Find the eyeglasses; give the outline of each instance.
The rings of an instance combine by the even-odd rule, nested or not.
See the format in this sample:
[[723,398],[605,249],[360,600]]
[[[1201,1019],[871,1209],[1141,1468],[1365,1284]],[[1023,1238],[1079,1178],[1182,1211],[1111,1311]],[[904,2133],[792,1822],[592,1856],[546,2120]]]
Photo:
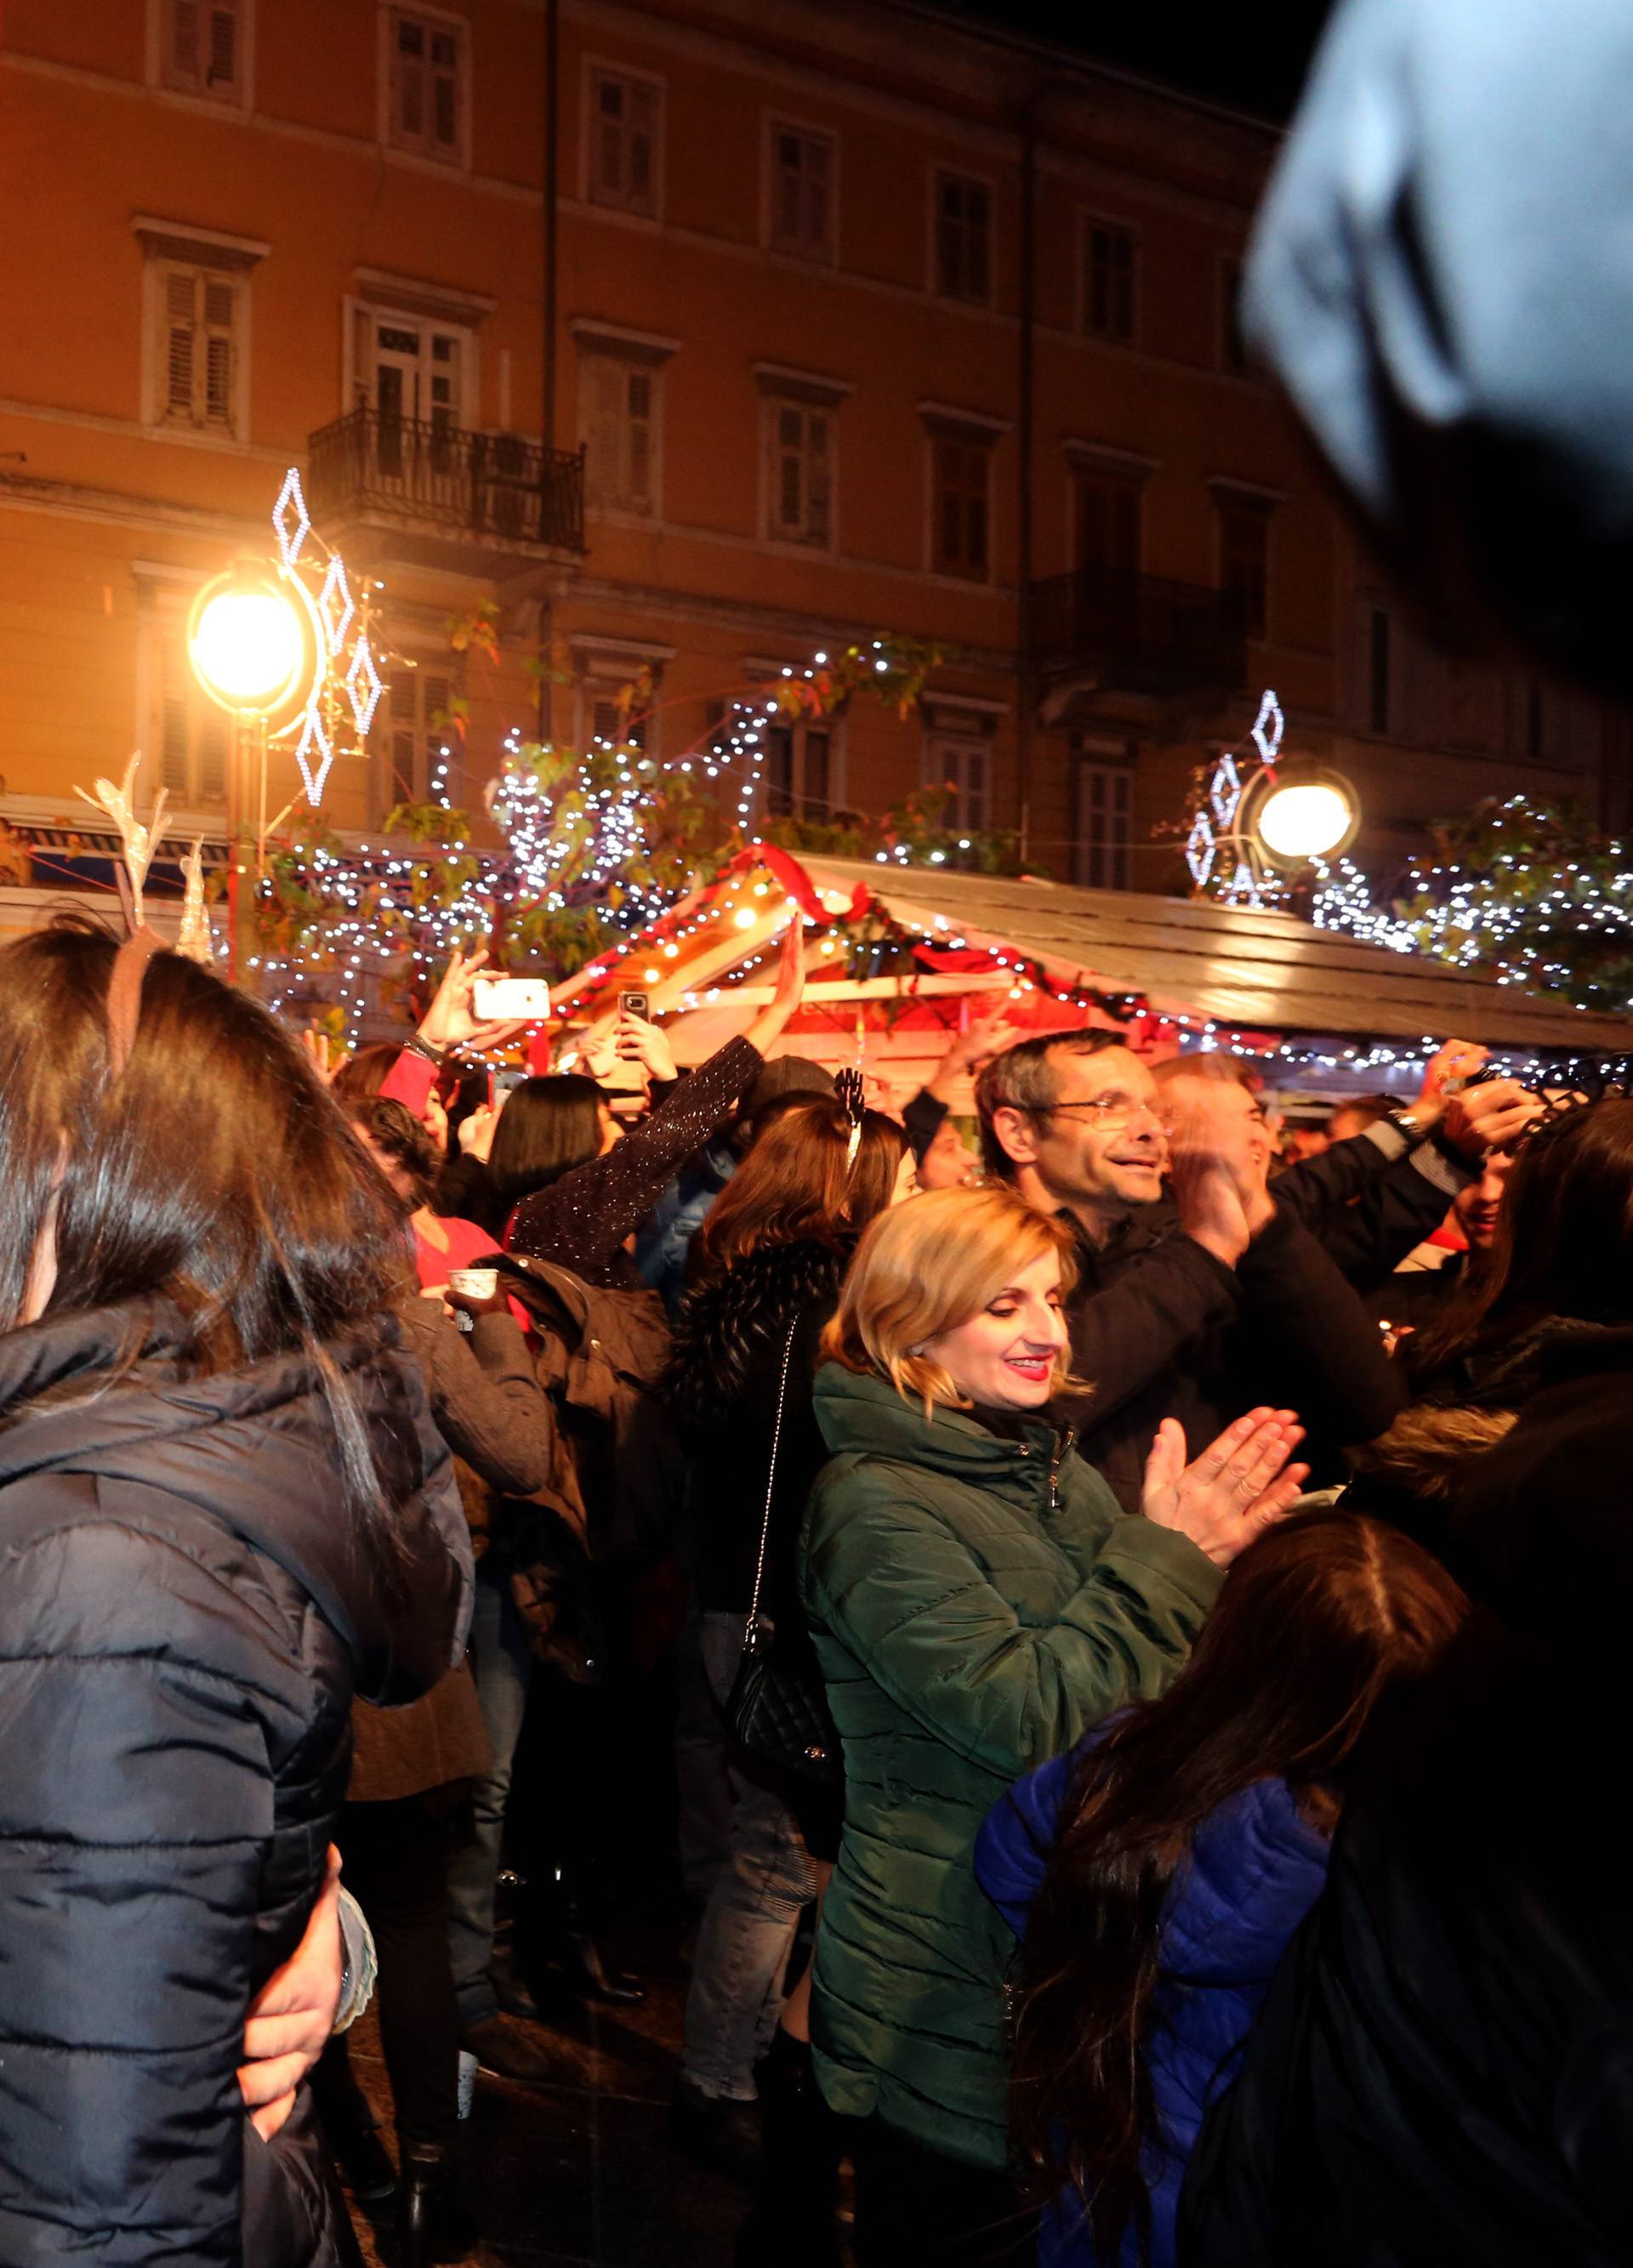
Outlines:
[[1142,1114],[1156,1117],[1156,1106],[1146,1100],[1132,1098],[1115,1090],[1087,1100],[1036,1107],[1031,1116],[1046,1116],[1085,1112],[1090,1114],[1092,1123],[1108,1131],[1122,1130]]

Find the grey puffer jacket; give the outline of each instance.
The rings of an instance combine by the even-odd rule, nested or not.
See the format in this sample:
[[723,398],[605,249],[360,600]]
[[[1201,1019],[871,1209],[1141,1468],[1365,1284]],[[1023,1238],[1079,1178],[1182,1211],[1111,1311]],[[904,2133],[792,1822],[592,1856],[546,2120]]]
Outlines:
[[307,2101],[270,2146],[246,2119],[235,2077],[248,2003],[302,1936],[347,1778],[352,1691],[388,1703],[422,1694],[462,1653],[469,1610],[470,1550],[446,1450],[432,1426],[420,1380],[387,1322],[374,1339],[331,1350],[361,1407],[381,1481],[389,1539],[381,1547],[346,1508],[329,1410],[306,1359],[280,1357],[199,1381],[177,1376],[174,1318],[146,1304],[51,1318],[0,1340],[0,2258],[14,2268],[75,2257],[111,2268],[163,2262],[170,2268],[326,2268],[336,2258],[329,2183]]

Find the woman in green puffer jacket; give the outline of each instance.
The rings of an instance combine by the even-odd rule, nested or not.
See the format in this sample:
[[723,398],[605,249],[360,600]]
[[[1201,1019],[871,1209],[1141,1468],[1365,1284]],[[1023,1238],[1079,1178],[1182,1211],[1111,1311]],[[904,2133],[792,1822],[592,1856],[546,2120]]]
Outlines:
[[985,1813],[1022,1772],[1068,1749],[1101,1718],[1164,1689],[1180,1669],[1230,1558],[1297,1496],[1304,1469],[1286,1464],[1299,1435],[1289,1411],[1250,1412],[1186,1468],[1183,1432],[1169,1421],[1153,1447],[1142,1515],[1123,1515],[1108,1485],[1081,1460],[1049,1406],[1070,1389],[1061,1300],[1071,1263],[1069,1237],[1058,1223],[998,1188],[934,1192],[879,1218],[865,1235],[824,1348],[814,1406],[832,1456],[813,1492],[803,1535],[802,1592],[846,1762],[846,1821],[816,1954],[812,2038],[821,2092],[845,2124],[856,2173],[857,2268],[1030,2260],[1034,2231],[1007,2169],[1004,1985],[1013,1940],[974,1881],[971,1852]]

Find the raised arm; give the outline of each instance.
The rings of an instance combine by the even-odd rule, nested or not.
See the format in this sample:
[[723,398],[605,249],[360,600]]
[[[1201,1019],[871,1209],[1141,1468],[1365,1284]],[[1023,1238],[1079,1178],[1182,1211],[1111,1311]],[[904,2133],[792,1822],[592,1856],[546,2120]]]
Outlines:
[[610,1151],[577,1167],[519,1205],[507,1237],[510,1248],[587,1274],[605,1266],[654,1207],[673,1174],[719,1130],[762,1064],[765,1049],[779,1038],[803,997],[803,926],[796,915],[785,935],[775,997],[741,1037],[734,1039],[672,1089],[662,1103]]

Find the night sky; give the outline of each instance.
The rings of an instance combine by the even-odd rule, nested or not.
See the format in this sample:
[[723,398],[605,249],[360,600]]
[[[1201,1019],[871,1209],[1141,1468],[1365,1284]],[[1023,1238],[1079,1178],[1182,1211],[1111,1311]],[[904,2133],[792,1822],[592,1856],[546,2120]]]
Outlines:
[[1100,0],[943,0],[951,10],[1043,38],[1214,99],[1282,121],[1292,108],[1331,0],[1250,0],[1240,9],[1223,4],[1200,7],[1194,0],[1102,4]]

